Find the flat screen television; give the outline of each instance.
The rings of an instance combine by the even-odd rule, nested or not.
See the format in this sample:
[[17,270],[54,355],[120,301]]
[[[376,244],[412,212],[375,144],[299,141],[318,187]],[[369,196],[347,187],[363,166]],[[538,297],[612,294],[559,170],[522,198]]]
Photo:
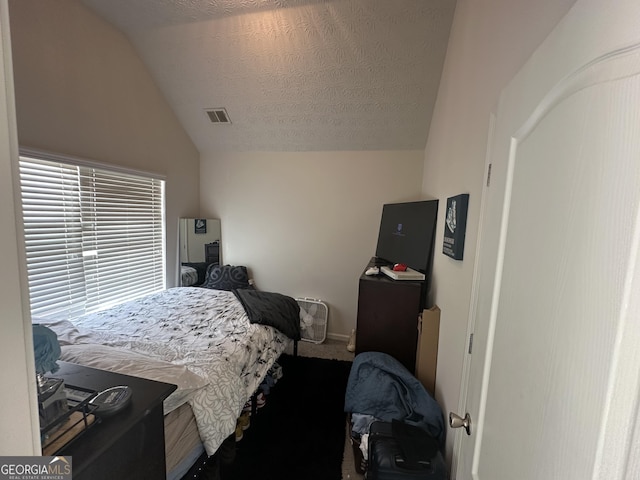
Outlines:
[[401,263],[425,274],[429,278],[434,248],[435,231],[437,219],[438,200],[384,204],[383,208],[376,251],[376,263],[381,265]]

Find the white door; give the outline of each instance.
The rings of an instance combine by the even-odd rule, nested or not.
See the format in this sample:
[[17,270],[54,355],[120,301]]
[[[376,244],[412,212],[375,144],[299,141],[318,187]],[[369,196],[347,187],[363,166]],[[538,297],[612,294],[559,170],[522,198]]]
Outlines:
[[478,291],[473,348],[469,360],[466,402],[459,415],[471,414],[471,435],[456,429],[453,478],[491,480],[567,480],[640,478],[640,452],[630,444],[638,441],[640,425],[637,421],[640,378],[640,159],[640,3],[636,0],[579,0],[504,90],[497,111],[493,143],[491,185],[486,191],[486,205],[476,277]]

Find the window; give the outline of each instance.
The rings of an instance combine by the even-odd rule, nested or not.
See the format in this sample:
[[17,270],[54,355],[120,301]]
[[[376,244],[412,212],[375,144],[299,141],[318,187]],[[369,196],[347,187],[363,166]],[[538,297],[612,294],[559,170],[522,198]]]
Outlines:
[[52,317],[69,319],[106,308],[165,288],[164,241],[164,180],[80,164],[67,163],[66,160],[20,156],[20,178],[31,313],[33,317]]

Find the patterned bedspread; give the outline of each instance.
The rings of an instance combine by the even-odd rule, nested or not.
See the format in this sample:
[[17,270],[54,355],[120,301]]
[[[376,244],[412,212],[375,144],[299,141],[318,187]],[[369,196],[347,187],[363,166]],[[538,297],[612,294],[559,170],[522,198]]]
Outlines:
[[[201,438],[208,454],[213,454],[227,436],[234,432],[237,418],[246,402],[255,391],[273,363],[284,350],[290,341],[286,336],[271,327],[249,323],[246,313],[232,292],[190,287],[180,287],[166,290],[98,313],[87,315],[73,321],[78,331],[72,339],[75,343],[104,345],[115,348],[120,352],[129,351],[185,368],[203,379],[202,386],[186,393],[179,388],[170,398],[182,395],[183,400],[173,401],[171,408],[176,408],[181,401],[187,401],[193,409]],[[175,383],[168,379],[159,378],[155,371],[148,378]],[[61,344],[70,339],[63,334]]]

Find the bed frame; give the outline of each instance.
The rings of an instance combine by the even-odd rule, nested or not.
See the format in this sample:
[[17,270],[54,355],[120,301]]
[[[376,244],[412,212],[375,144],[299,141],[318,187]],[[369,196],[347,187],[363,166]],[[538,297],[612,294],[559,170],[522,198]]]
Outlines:
[[[227,465],[233,462],[235,458],[236,446],[235,433],[227,437],[217,451],[212,456],[208,456],[204,451],[187,472],[180,480],[222,480],[220,470],[221,465]],[[257,401],[258,391],[251,398],[251,403],[252,407],[251,412],[252,417],[257,414]],[[298,340],[293,340],[293,356],[298,357]]]

